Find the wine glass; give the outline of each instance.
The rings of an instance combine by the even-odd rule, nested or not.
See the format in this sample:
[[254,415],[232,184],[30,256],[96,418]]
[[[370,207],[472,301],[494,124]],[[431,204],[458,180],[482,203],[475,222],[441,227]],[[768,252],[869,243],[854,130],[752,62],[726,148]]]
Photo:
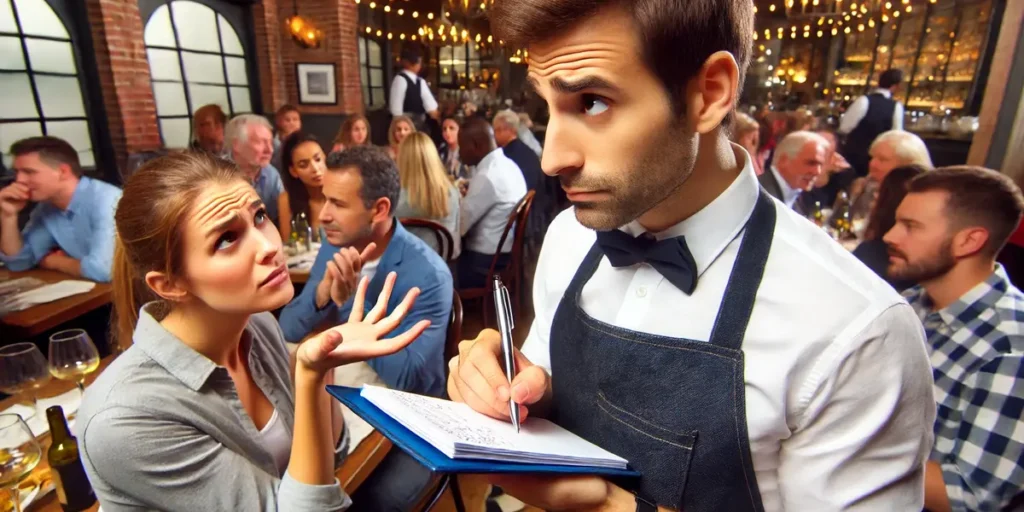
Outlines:
[[18,487],[22,480],[29,476],[38,464],[42,456],[42,451],[38,442],[23,419],[15,414],[0,414],[0,489],[8,487],[13,498],[15,512],[21,512],[20,499]]
[[0,390],[11,395],[17,395],[21,393],[29,393],[31,398],[33,413],[30,418],[39,412],[37,390],[50,380],[50,375],[47,369],[47,363],[41,352],[35,344],[24,342],[10,345],[0,348]]
[[49,353],[49,371],[55,377],[62,380],[74,381],[80,391],[84,393],[84,383],[86,376],[98,368],[100,361],[98,350],[86,332],[81,329],[70,329],[53,334],[50,338]]

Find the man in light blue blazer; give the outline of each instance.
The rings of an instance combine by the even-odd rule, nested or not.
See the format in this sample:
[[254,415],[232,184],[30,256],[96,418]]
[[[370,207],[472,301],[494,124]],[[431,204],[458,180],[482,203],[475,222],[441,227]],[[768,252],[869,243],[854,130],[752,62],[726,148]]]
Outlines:
[[[360,146],[329,155],[322,189],[327,200],[319,216],[327,239],[320,249],[305,288],[282,312],[279,321],[286,339],[297,343],[324,323],[336,324],[346,321],[352,308],[352,290],[344,276],[351,276],[356,271],[371,278],[364,311],[372,309],[389,273],[397,272],[397,279],[387,310],[392,311],[412,288],[418,288],[421,292],[413,308],[392,335],[402,333],[425,318],[432,323],[416,341],[397,353],[366,361],[390,388],[440,397],[445,386],[443,353],[447,326],[452,304],[453,284],[451,273],[444,261],[425,243],[404,229],[392,213],[400,192],[397,168],[388,155],[376,147]],[[348,257],[338,251],[349,246],[359,253],[367,252],[364,259]],[[377,245],[373,250],[365,251],[370,243]]]

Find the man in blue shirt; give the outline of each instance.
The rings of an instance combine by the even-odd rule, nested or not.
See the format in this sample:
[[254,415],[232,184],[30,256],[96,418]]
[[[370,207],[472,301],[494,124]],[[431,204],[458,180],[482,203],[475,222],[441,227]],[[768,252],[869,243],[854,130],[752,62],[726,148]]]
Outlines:
[[270,219],[278,226],[292,219],[279,219],[280,205],[287,204],[288,197],[284,189],[279,172],[271,163],[273,152],[273,138],[271,124],[262,116],[251,114],[244,114],[234,117],[225,127],[225,147],[229,150],[231,158],[250,180],[265,206]]
[[[417,340],[398,353],[366,361],[390,388],[439,397],[444,389],[443,356],[446,330],[452,302],[453,286],[451,273],[443,260],[426,244],[403,228],[394,216],[393,209],[400,192],[399,176],[395,164],[386,153],[372,146],[358,146],[329,155],[327,162],[328,171],[323,177],[323,191],[327,201],[319,215],[328,243],[323,244],[312,268],[306,288],[282,311],[279,321],[286,339],[292,342],[299,342],[323,323],[337,324],[346,320],[352,307],[350,279],[355,273],[371,278],[364,311],[371,309],[389,273],[394,272],[398,275],[387,311],[397,306],[409,290],[418,287],[420,294],[413,309],[393,334],[402,333],[425,318],[432,323]],[[362,260],[338,253],[342,248],[352,248],[362,254],[371,243],[376,244]]]
[[[110,282],[115,236],[114,213],[122,191],[110,184],[83,176],[77,152],[65,141],[54,137],[42,136],[17,141],[11,148],[16,180],[0,191],[0,258],[11,270],[20,271],[36,267],[53,270],[99,282]],[[30,201],[38,203],[23,231],[18,230],[18,214]]]

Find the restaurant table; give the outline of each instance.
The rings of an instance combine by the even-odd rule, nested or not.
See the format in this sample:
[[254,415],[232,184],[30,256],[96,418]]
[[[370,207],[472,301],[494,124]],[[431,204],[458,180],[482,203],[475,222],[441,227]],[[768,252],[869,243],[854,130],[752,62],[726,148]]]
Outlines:
[[[342,466],[336,470],[336,476],[347,493],[351,495],[372,473],[391,449],[393,444],[377,431],[372,431],[345,460]],[[49,480],[50,469],[45,454],[50,445],[50,433],[38,437],[45,456],[27,480],[42,482]],[[51,492],[34,501],[24,512],[61,512],[61,508],[55,492]],[[72,382],[53,379],[40,389],[37,395],[41,398],[54,397],[70,391],[76,385]],[[91,384],[96,377],[106,369],[116,356],[109,356],[102,359],[99,368],[87,377],[86,385]],[[0,412],[18,403],[30,401],[23,395],[8,398],[0,402]],[[98,503],[88,509],[89,512],[95,512],[99,508]]]
[[[29,337],[37,335],[64,323],[111,303],[112,299],[112,286],[107,283],[97,283],[95,287],[88,292],[31,307],[24,310],[10,313],[0,318],[4,332],[10,331],[16,336]],[[10,279],[25,278],[35,278],[49,284],[67,280],[83,280],[56,271],[37,269],[20,272],[10,272]]]

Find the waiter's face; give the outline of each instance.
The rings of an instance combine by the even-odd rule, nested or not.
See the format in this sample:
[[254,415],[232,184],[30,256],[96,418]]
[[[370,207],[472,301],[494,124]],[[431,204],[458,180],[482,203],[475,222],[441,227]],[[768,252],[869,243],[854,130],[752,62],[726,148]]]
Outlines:
[[956,265],[956,256],[953,249],[955,233],[946,213],[948,193],[943,191],[928,191],[908,194],[897,209],[895,226],[882,238],[888,247],[889,257],[888,273],[892,278],[922,283],[940,277],[950,271]]
[[685,120],[673,111],[669,94],[653,72],[644,64],[639,37],[626,12],[618,8],[606,8],[556,37],[531,45],[529,56],[529,81],[549,106],[550,114],[542,160],[544,173],[559,177],[580,223],[592,229],[607,230],[621,226],[637,218],[672,194],[691,174],[697,151],[696,130],[685,126]]

